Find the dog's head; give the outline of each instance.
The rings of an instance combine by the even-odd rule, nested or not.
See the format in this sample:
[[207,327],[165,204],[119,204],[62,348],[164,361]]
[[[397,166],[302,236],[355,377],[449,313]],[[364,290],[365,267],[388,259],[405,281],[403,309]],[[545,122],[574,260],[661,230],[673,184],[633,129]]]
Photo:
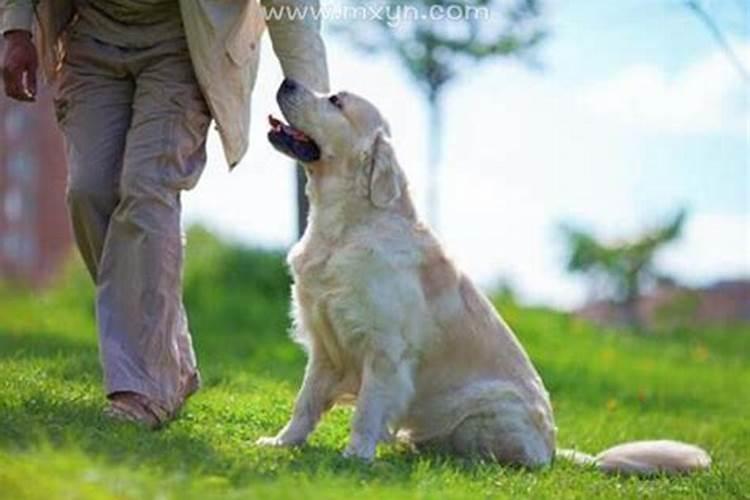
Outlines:
[[277,100],[288,125],[270,116],[271,130],[268,135],[269,140],[277,150],[303,163],[312,179],[330,184],[353,187],[357,194],[367,197],[375,207],[385,208],[391,205],[401,196],[403,179],[390,142],[390,131],[387,123],[375,106],[366,100],[354,94],[343,92],[331,95],[318,95],[294,80],[286,79],[282,84],[277,94]]

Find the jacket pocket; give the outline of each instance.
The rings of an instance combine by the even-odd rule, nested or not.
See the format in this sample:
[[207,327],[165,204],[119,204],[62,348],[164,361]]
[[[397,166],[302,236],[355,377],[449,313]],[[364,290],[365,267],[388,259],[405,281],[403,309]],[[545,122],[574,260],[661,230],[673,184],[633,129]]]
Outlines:
[[228,56],[238,66],[243,66],[247,65],[251,58],[260,49],[259,45],[260,39],[265,29],[264,12],[257,0],[249,0],[247,4],[236,24],[229,33],[225,46]]

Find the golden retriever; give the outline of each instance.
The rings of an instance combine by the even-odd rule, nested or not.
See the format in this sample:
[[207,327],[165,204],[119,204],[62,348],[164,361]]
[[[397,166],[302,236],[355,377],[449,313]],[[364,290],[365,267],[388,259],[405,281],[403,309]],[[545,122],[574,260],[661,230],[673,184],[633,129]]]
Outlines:
[[572,451],[556,451],[553,413],[547,391],[524,349],[487,299],[451,261],[430,229],[420,220],[412,202],[407,181],[394,153],[388,125],[375,106],[357,95],[344,92],[328,96],[317,95],[295,81],[285,80],[276,97],[288,125],[271,117],[270,142],[282,152],[302,162],[309,179],[307,192],[311,205],[308,230],[287,257],[294,277],[293,299],[296,339],[305,346],[310,358],[290,422],[274,437],[260,438],[259,445],[292,446],[303,444],[323,414],[337,402],[356,402],[347,456],[373,460],[378,443],[397,437],[419,447],[428,445],[456,454],[488,457],[504,464],[536,467],[550,464],[556,454],[609,471],[642,474],[684,472],[708,467],[710,459],[702,449],[673,441],[648,441],[617,446],[595,457]]

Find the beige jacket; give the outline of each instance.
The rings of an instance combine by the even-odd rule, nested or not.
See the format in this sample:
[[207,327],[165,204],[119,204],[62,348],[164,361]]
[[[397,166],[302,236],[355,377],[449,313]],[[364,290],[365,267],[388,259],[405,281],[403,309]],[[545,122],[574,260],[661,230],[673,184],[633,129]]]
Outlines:
[[[267,25],[274,50],[281,63],[285,76],[294,78],[321,92],[327,92],[329,85],[325,49],[320,33],[320,18],[312,13],[319,8],[319,0],[262,0],[260,5],[257,0],[179,0],[188,44],[197,77],[217,125],[229,166],[233,167],[241,160],[247,150],[250,120],[251,94],[255,83],[259,60],[259,41]],[[0,32],[16,29],[31,30],[34,26],[44,73],[48,81],[54,81],[65,53],[63,33],[74,17],[73,0],[0,0]]]

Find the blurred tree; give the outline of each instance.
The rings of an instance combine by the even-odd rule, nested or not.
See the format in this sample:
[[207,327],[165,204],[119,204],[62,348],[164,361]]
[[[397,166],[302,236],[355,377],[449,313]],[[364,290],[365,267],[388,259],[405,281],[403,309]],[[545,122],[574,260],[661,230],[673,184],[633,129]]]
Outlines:
[[[694,14],[699,21],[703,24],[726,55],[729,61],[738,73],[745,83],[750,83],[750,73],[733,49],[718,22],[711,14],[701,0],[681,0],[682,5]],[[739,0],[739,8],[744,16],[743,34],[747,34],[748,25],[747,24],[748,16],[750,16],[750,3],[745,0]]]
[[[567,266],[568,271],[583,274],[589,278],[593,289],[600,283],[604,283],[614,301],[621,307],[629,324],[639,329],[641,323],[637,308],[638,300],[645,284],[667,278],[657,272],[654,267],[654,260],[657,252],[680,237],[686,218],[686,211],[681,210],[673,219],[630,240],[612,243],[605,243],[596,239],[591,233],[568,226],[562,227],[569,250]],[[601,295],[601,289],[594,292]]]
[[[522,57],[533,63],[532,50],[546,37],[540,23],[540,0],[385,0],[376,8],[365,12],[366,21],[337,25],[337,31],[344,34],[359,48],[368,52],[392,52],[406,69],[425,97],[429,108],[431,130],[429,135],[428,218],[435,228],[438,224],[439,203],[438,194],[438,168],[440,157],[442,115],[441,98],[446,86],[468,67],[465,63],[510,56]],[[350,8],[368,9],[358,2]]]

